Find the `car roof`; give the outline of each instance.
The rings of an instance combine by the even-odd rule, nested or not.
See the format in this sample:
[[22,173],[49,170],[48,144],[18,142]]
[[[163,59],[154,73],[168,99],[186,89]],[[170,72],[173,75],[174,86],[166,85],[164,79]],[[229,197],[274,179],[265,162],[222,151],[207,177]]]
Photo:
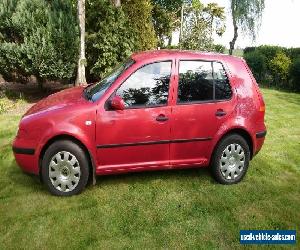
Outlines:
[[162,49],[164,50],[154,50],[146,51],[135,53],[131,56],[133,60],[138,61],[146,60],[147,59],[154,58],[159,59],[176,57],[185,58],[198,58],[214,60],[237,59],[237,57],[223,54],[214,52],[206,52],[187,50],[168,50]]

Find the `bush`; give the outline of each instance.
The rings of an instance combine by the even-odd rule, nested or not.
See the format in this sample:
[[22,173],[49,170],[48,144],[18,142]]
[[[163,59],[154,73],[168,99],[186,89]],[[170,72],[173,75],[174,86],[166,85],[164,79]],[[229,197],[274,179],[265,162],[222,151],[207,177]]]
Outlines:
[[257,80],[263,84],[271,87],[280,88],[299,91],[299,80],[300,48],[286,48],[277,46],[273,46],[263,45],[265,46],[253,47],[249,47],[244,50],[244,57],[252,71]]
[[264,82],[265,78],[266,68],[266,57],[258,51],[254,50],[253,50],[250,52],[246,53],[244,57],[247,63],[251,69],[256,79],[259,83]]
[[288,88],[288,78],[291,64],[291,60],[286,54],[282,52],[278,52],[272,60],[271,60],[269,65],[270,65],[274,78],[276,86],[280,86],[284,88]]
[[78,30],[75,11],[72,6],[71,1],[59,0],[48,1],[44,0],[10,0],[0,3],[0,9],[5,9],[0,14],[0,29],[2,40],[0,47],[0,61],[1,65],[0,72],[4,77],[8,77],[14,72],[18,75],[35,75],[41,82],[47,79],[55,80],[56,79],[66,79],[71,78],[75,71],[78,48]]
[[291,78],[292,82],[292,86],[295,91],[300,91],[300,57],[297,57],[292,63],[290,73]]
[[244,50],[244,54],[248,54],[247,53],[255,51],[256,47],[246,47]]

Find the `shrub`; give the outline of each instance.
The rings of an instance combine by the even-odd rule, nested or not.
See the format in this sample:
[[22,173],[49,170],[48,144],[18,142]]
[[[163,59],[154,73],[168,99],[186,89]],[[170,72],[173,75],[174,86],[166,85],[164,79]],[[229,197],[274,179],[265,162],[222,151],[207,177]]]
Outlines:
[[133,31],[127,18],[122,8],[117,8],[108,0],[89,0],[87,3],[86,28],[87,34],[86,38],[87,60],[87,76],[90,81],[95,81],[102,77],[117,64],[122,61],[131,54],[135,47],[135,39],[133,35]]
[[276,86],[280,86],[281,85],[283,87],[288,88],[288,78],[291,65],[291,60],[286,54],[282,52],[278,52],[275,56],[270,62],[270,66],[273,74],[276,85]]
[[255,51],[256,47],[247,47],[243,50],[244,54],[248,54],[247,53]]
[[73,75],[76,67],[78,28],[76,22],[76,15],[74,10],[70,1],[60,0],[47,1],[45,0],[8,0],[1,2],[0,7],[4,9],[0,14],[0,29],[2,40],[0,47],[0,61],[1,65],[0,72],[6,77],[13,72],[22,75],[36,75],[40,81],[47,79],[68,79]]
[[256,79],[259,83],[263,83],[265,79],[266,67],[266,57],[258,51],[254,50],[251,51],[253,52],[250,52],[246,53],[244,57],[247,63],[251,69]]
[[264,55],[267,61],[269,61],[273,59],[277,54],[277,53],[285,51],[283,47],[275,46],[263,45],[258,47],[257,46],[256,50],[260,51],[258,52]]
[[292,84],[293,89],[299,92],[300,90],[300,57],[297,57],[292,63],[290,73]]
[[287,50],[287,54],[291,59],[292,60],[296,60],[294,59],[300,58],[300,48],[290,48],[288,49]]

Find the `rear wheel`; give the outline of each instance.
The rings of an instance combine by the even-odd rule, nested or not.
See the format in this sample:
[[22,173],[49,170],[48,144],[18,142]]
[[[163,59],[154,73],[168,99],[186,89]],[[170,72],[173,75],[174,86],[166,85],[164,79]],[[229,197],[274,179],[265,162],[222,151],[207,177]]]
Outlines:
[[211,168],[213,176],[219,183],[224,184],[234,184],[240,182],[246,174],[249,165],[250,157],[250,152],[249,147],[247,143],[243,137],[237,134],[231,134],[222,139],[217,146],[212,158],[212,164]]
[[69,196],[77,194],[81,192],[85,187],[88,181],[89,173],[89,162],[86,155],[84,151],[80,146],[75,143],[71,141],[66,140],[63,140],[52,143],[48,148],[45,153],[43,157],[42,164],[42,178],[48,189],[52,194],[60,196]]

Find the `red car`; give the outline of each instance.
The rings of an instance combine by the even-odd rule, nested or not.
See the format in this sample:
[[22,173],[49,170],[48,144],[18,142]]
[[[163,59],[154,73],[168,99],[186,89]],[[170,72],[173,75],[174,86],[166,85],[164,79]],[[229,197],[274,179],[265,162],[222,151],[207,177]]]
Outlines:
[[17,135],[13,143],[13,150],[17,162],[24,171],[39,175],[51,193],[57,195],[67,196],[80,193],[85,187],[90,177],[95,181],[95,176],[135,171],[185,168],[196,167],[211,167],[212,173],[216,180],[224,185],[240,182],[245,175],[251,159],[262,147],[266,133],[264,121],[265,107],[264,101],[254,77],[243,59],[226,55],[210,53],[201,53],[189,51],[165,51],[161,50],[134,54],[124,63],[119,66],[98,83],[84,87],[68,89],[52,95],[34,105],[22,118]]

